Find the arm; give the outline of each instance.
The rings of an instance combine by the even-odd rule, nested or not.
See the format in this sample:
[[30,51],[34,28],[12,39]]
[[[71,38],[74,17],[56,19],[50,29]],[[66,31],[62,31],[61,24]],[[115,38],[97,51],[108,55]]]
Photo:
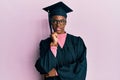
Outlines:
[[41,41],[40,44],[40,57],[36,62],[35,66],[38,71],[42,74],[46,74],[51,70],[56,67],[56,59],[52,53],[49,47],[49,44],[47,45],[48,42]]

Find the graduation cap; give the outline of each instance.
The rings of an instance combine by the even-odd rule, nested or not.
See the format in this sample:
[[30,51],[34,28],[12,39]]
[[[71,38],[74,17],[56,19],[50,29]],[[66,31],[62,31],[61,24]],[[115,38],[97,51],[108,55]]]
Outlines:
[[52,16],[56,15],[60,15],[65,17],[66,19],[67,17],[67,13],[74,11],[73,10],[67,6],[67,5],[62,2],[57,2],[59,3],[56,3],[50,6],[44,8],[42,9],[46,11],[47,12],[48,12],[49,23],[51,34],[52,32],[51,24],[50,20]]

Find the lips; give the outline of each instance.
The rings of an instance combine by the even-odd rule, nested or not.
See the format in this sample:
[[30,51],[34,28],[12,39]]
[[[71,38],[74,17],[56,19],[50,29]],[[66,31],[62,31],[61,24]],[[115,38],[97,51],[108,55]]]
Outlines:
[[58,31],[59,31],[62,29],[60,28],[55,29]]

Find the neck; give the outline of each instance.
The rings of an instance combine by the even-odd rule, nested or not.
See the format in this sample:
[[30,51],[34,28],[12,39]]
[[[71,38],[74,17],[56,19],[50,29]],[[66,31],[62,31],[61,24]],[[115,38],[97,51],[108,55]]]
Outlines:
[[66,32],[65,31],[61,33],[56,33],[59,34],[65,34]]

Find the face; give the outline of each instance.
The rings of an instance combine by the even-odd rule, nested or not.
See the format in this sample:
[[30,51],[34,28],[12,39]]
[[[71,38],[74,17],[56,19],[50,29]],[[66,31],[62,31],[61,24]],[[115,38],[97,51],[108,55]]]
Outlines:
[[63,16],[56,15],[52,17],[51,24],[52,24],[53,30],[59,34],[65,33],[66,18]]

